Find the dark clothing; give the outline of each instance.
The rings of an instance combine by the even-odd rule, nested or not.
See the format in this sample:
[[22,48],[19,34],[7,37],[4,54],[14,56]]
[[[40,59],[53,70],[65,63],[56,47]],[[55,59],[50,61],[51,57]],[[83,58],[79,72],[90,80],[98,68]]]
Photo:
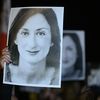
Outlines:
[[100,98],[100,86],[95,85],[91,85],[93,86],[90,86],[90,90],[94,93],[96,100],[99,96]]
[[3,77],[2,79],[3,75],[4,74],[0,73],[0,100],[11,100],[12,87],[11,85],[7,85],[2,83]]

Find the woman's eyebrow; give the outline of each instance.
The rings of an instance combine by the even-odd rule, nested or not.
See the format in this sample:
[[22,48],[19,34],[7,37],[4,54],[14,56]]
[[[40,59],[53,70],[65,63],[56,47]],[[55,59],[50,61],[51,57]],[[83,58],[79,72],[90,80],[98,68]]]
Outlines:
[[36,31],[40,31],[40,30],[44,29],[48,30],[48,28],[38,28],[40,29],[36,29]]
[[28,31],[28,29],[26,28],[22,28],[23,30]]

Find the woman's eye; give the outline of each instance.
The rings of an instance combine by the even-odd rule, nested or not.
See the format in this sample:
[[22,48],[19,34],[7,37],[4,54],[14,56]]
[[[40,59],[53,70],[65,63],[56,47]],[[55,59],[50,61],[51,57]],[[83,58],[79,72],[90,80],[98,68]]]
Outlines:
[[21,32],[22,35],[27,36],[29,35],[29,32]]
[[47,33],[44,32],[37,32],[36,35],[43,36]]

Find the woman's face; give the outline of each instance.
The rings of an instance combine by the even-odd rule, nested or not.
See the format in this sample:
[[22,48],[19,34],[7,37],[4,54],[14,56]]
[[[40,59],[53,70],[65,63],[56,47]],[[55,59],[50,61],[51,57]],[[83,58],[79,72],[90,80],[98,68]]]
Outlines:
[[42,60],[45,59],[49,51],[51,43],[51,35],[50,26],[47,21],[43,15],[39,13],[39,14],[34,15],[29,18],[21,28],[22,29],[19,29],[15,42],[18,46],[18,50],[20,55],[20,59],[21,57],[22,59],[31,63],[37,63]]
[[77,58],[77,51],[76,46],[74,42],[70,36],[65,36],[63,40],[63,51],[62,58],[63,70],[67,69],[65,68],[69,68],[73,66],[74,66],[75,63]]

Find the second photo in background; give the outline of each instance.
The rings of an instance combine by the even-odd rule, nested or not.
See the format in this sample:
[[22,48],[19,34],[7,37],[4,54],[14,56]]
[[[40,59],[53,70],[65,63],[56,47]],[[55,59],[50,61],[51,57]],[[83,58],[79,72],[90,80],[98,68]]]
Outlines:
[[75,80],[81,80],[85,79],[85,33],[84,31],[76,30],[64,30],[63,37],[63,42],[62,57],[62,81]]

